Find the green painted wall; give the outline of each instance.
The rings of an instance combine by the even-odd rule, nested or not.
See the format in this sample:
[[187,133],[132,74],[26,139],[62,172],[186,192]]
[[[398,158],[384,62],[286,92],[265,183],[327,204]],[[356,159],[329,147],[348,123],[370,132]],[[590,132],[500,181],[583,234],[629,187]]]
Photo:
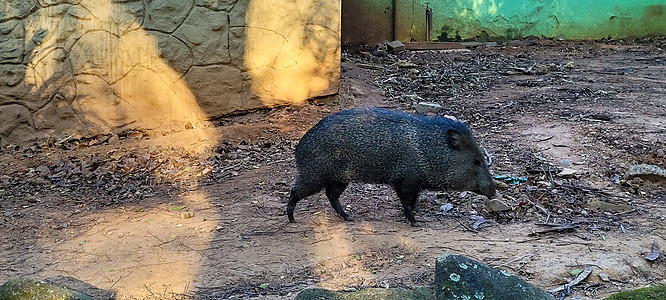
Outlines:
[[[425,41],[425,7],[428,2],[433,10],[433,39],[442,41],[461,40],[495,40],[520,38],[531,35],[552,38],[581,39],[620,38],[630,36],[666,35],[666,0],[515,0],[509,1],[485,0],[343,0],[343,6],[348,2],[362,2],[367,9],[366,14],[372,16],[380,15],[385,11],[387,4],[394,3],[395,19],[395,38],[402,41]],[[387,36],[381,39],[392,39]],[[350,22],[345,20],[343,15],[343,22]],[[372,30],[372,26],[365,29]]]

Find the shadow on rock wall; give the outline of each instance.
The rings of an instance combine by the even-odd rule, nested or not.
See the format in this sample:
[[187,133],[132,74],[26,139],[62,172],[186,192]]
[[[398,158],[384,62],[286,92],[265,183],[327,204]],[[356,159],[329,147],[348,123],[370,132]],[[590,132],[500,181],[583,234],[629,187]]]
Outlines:
[[205,128],[205,121],[228,113],[304,101],[309,98],[336,93],[339,74],[339,0],[324,4],[310,1],[282,1],[160,0],[156,1],[50,0],[38,1],[11,1],[0,8],[0,111],[0,137],[7,142],[19,142],[48,137],[56,138],[90,136],[120,132],[129,129],[171,131],[185,129],[186,124]]

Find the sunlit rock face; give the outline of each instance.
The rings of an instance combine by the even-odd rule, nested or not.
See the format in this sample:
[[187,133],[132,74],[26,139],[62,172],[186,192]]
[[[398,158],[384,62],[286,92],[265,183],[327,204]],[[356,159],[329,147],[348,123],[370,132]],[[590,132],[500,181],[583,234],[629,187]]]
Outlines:
[[120,132],[130,129],[165,131],[185,129],[185,123],[201,127],[212,118],[241,111],[302,102],[312,98],[336,93],[338,88],[340,48],[340,1],[326,1],[190,0],[122,0],[27,0],[23,1],[5,1],[0,6],[0,138],[1,144],[18,143],[46,138],[83,137]]

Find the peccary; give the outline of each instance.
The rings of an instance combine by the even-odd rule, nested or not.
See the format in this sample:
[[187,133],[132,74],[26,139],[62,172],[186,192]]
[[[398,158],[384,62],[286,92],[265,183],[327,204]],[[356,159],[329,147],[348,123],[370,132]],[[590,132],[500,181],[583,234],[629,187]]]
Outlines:
[[295,155],[298,171],[298,176],[291,192],[287,208],[287,214],[290,222],[294,222],[293,212],[298,201],[325,188],[328,199],[338,214],[346,220],[352,220],[339,203],[339,197],[350,182],[378,183],[391,185],[395,190],[404,210],[404,214],[413,227],[418,225],[412,213],[420,191],[427,189],[443,190],[450,189],[471,191],[491,197],[495,196],[495,187],[481,150],[469,129],[461,122],[437,116],[420,116],[397,111],[377,108],[360,108],[342,111],[325,117],[303,136],[296,148]]

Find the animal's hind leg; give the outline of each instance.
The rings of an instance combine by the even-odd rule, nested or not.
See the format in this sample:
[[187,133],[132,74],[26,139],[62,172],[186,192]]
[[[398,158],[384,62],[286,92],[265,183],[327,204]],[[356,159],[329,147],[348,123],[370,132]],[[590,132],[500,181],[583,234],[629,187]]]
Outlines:
[[421,225],[416,221],[413,215],[413,209],[415,208],[418,197],[419,190],[415,190],[407,187],[408,185],[403,184],[395,187],[396,192],[400,200],[403,207],[405,217],[407,218],[411,225],[416,227]]
[[291,223],[295,222],[293,214],[295,207],[296,203],[302,199],[307,197],[318,192],[322,187],[321,185],[313,182],[306,182],[298,178],[295,185],[291,188],[290,198],[287,207],[287,212],[288,218]]
[[326,195],[330,202],[332,206],[341,217],[348,221],[352,221],[353,220],[344,210],[341,205],[339,201],[340,196],[347,186],[349,184],[345,183],[333,182],[335,183],[329,183],[326,189]]

